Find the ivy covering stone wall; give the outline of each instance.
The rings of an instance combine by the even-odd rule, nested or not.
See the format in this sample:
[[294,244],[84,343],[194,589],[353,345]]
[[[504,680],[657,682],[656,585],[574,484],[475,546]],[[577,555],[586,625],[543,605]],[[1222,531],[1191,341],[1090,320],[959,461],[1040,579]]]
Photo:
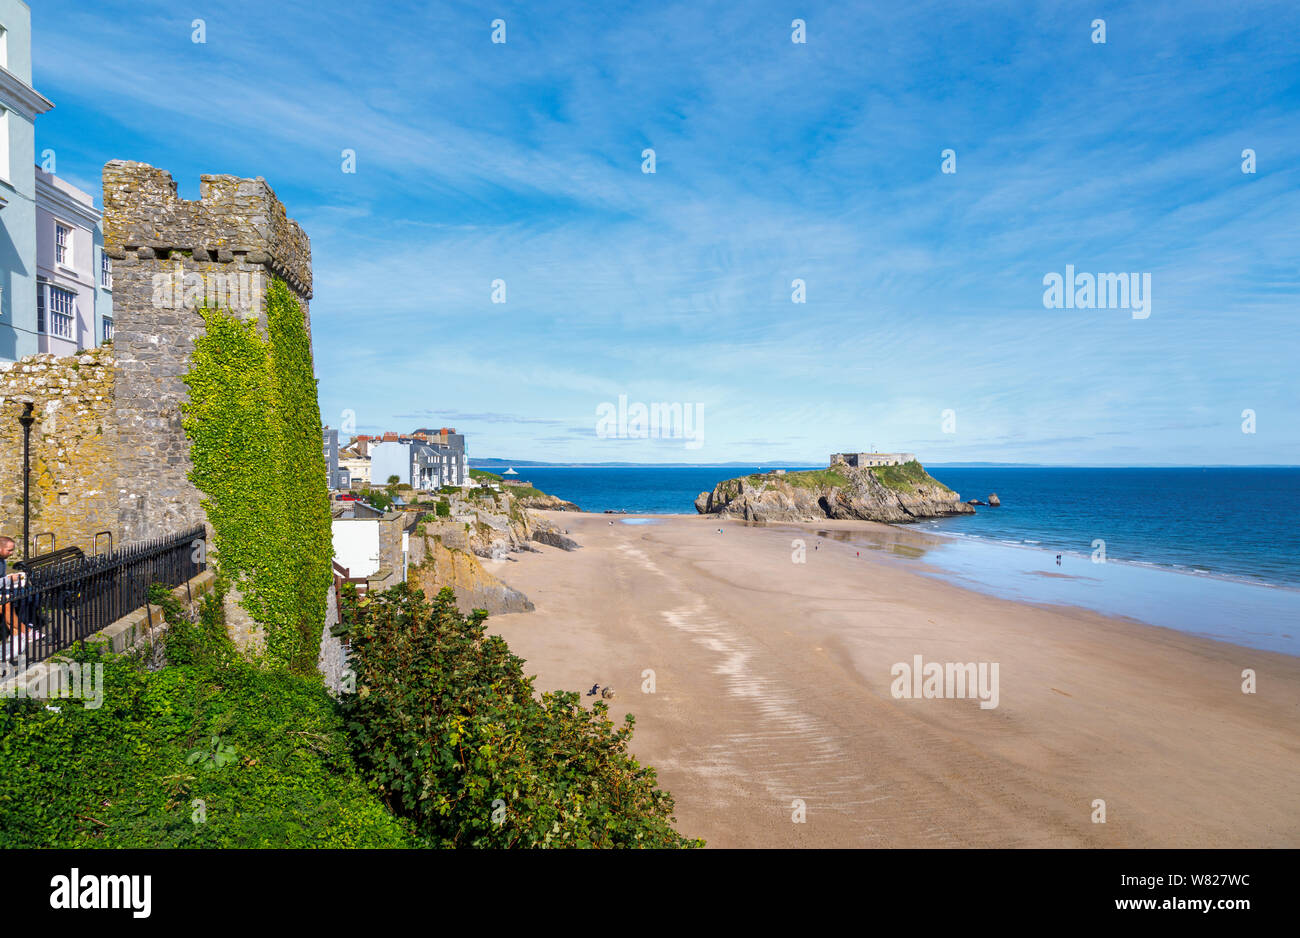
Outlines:
[[214,561],[237,588],[241,605],[262,629],[267,663],[305,673],[316,668],[332,570],[331,518],[321,437],[321,423],[306,320],[297,299],[282,281],[273,280],[266,296],[266,337],[258,331],[257,322],[221,309],[202,309],[206,332],[195,340],[190,372],[183,378],[190,400],[182,406],[193,468],[189,477],[203,495],[202,504],[213,530]]

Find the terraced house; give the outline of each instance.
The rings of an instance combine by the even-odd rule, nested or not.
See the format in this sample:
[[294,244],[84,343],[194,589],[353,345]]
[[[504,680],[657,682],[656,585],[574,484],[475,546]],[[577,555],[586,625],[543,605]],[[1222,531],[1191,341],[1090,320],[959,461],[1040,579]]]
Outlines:
[[0,0],[0,361],[11,361],[43,351],[66,356],[112,339],[111,263],[103,251],[102,216],[90,195],[53,174],[56,154],[47,150],[41,157],[50,172],[36,165],[35,119],[55,106],[32,87],[30,9],[20,0]]
[[408,484],[418,490],[428,490],[447,485],[465,487],[468,483],[468,466],[464,435],[456,432],[454,428],[441,428],[437,430],[422,428],[409,435],[401,435],[391,432],[384,434],[382,438],[369,440],[370,476],[372,484],[383,484],[394,475],[400,484]]

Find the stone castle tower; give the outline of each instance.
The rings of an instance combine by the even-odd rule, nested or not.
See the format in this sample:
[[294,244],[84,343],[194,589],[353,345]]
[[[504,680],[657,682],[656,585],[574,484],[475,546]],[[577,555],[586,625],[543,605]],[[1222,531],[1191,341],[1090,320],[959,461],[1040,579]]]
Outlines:
[[199,201],[181,200],[171,174],[139,162],[111,161],[103,169],[104,251],[113,260],[113,293],[115,380],[114,394],[118,543],[173,533],[206,521],[198,492],[186,476],[192,467],[180,407],[188,392],[180,377],[187,373],[195,340],[205,329],[200,309],[206,300],[257,319],[263,334],[266,329],[265,298],[270,276],[281,278],[301,302],[310,336],[309,301],[312,295],[310,242],[263,178],[243,179],[226,175],[202,175]]

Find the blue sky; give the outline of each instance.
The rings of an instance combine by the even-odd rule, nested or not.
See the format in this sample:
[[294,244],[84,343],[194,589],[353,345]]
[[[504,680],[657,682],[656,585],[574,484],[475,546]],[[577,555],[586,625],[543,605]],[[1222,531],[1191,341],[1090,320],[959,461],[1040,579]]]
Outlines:
[[[322,418],[336,427],[351,409],[359,432],[451,425],[467,434],[471,455],[554,461],[822,463],[833,450],[913,450],[924,462],[983,461],[1134,465],[1300,463],[1300,337],[1300,4],[1286,3],[989,3],[547,3],[113,2],[34,1],[34,85],[57,105],[37,122],[37,150],[55,149],[59,174],[99,195],[99,169],[108,158],[138,159],[168,169],[191,199],[205,171],[265,177],[312,239],[316,289],[311,311]],[[1122,309],[1045,309],[1044,275],[1077,271],[1151,273],[1151,313],[1141,320]],[[598,438],[597,408],[620,398],[699,405],[703,440]],[[1257,151],[1258,172],[1241,173],[1244,148]],[[941,173],[943,149],[956,150],[957,173]],[[206,20],[206,44],[191,42],[193,18]],[[1106,19],[1106,44],[1092,43],[1092,20]],[[806,21],[807,43],[791,43],[793,19]],[[506,43],[491,43],[492,20],[506,20]],[[492,280],[506,281],[506,303],[491,303]],[[791,303],[793,279],[805,281],[807,303]],[[656,150],[656,173],[641,172],[644,148]],[[346,148],[358,154],[355,174],[341,171]],[[1242,433],[1243,410],[1256,412],[1256,433]]]

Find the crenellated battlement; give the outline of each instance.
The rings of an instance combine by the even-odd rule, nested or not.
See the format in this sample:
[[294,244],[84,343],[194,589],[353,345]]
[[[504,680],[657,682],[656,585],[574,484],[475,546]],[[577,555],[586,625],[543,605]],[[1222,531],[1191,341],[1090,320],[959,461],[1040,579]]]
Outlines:
[[115,160],[106,164],[103,171],[104,223],[104,250],[115,260],[167,261],[179,253],[196,263],[228,263],[260,265],[286,282],[301,298],[312,298],[311,250],[309,237],[297,223],[288,217],[285,208],[264,178],[246,179],[230,175],[201,175],[201,199],[194,201],[179,198],[177,185],[170,173],[142,162]]
[[273,277],[284,281],[299,301],[310,339],[311,257],[310,241],[263,178],[245,179],[228,175],[202,175],[200,200],[181,199],[170,173],[140,162],[114,160],[103,166],[104,246],[113,263],[114,356],[118,370],[115,393],[120,479],[117,491],[121,537],[125,541],[168,534],[205,521],[199,493],[187,476],[192,467],[181,407],[189,396],[182,377],[189,372],[195,340],[207,330],[202,308],[220,308],[256,322],[264,334],[267,326],[265,300]]

